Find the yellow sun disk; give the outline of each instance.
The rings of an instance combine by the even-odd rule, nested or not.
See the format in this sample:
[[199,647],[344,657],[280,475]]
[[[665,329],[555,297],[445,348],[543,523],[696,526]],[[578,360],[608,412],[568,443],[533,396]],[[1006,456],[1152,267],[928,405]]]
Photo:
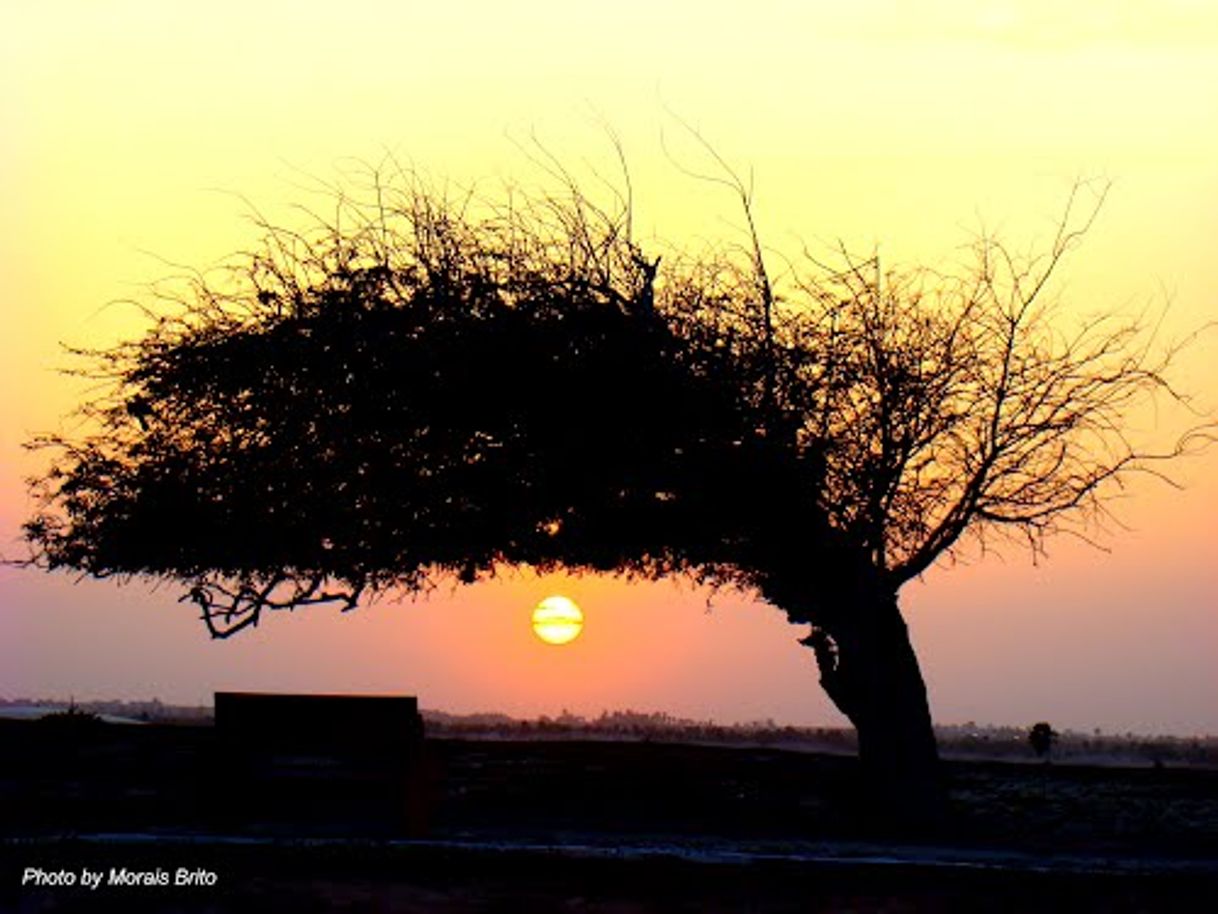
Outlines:
[[549,644],[560,645],[569,643],[581,634],[583,623],[583,613],[574,602],[565,597],[553,596],[541,601],[533,611],[532,620],[533,629],[538,638]]

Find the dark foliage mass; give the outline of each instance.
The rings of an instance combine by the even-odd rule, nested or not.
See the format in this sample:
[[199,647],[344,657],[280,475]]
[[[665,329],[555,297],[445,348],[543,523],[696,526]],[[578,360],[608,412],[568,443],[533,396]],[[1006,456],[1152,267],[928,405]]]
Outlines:
[[[54,436],[36,443],[60,451],[49,473],[36,484],[47,506],[25,526],[39,563],[100,576],[137,575],[185,581],[216,635],[227,635],[271,608],[337,600],[353,607],[361,595],[392,587],[423,588],[448,573],[468,583],[507,564],[731,578],[773,534],[774,504],[787,504],[798,517],[797,453],[770,444],[747,392],[753,369],[745,349],[686,314],[686,324],[659,316],[654,306],[655,265],[580,198],[521,215],[469,224],[417,189],[350,235],[334,229],[311,239],[277,230],[243,265],[236,290],[227,294],[200,280],[176,309],[162,309],[146,337],[92,356],[115,389],[84,408],[96,431],[76,441]],[[551,230],[545,215],[571,220]]]
[[[303,595],[327,578],[353,590],[396,584],[417,587],[438,570],[452,571],[468,582],[501,562],[654,571],[722,557],[724,532],[696,514],[708,505],[680,492],[720,488],[713,476],[742,476],[736,447],[744,421],[727,389],[681,365],[673,336],[660,324],[623,313],[591,297],[549,290],[515,301],[492,286],[470,300],[432,302],[434,279],[404,291],[356,274],[357,292],[327,290],[298,311],[261,315],[235,332],[198,332],[141,354],[127,381],[137,387],[143,425],[117,455],[112,440],[89,442],[60,493],[73,524],[54,530],[53,561],[88,570],[202,579],[217,573],[259,589],[282,580],[305,583]],[[747,523],[748,503],[736,507],[737,522]]]

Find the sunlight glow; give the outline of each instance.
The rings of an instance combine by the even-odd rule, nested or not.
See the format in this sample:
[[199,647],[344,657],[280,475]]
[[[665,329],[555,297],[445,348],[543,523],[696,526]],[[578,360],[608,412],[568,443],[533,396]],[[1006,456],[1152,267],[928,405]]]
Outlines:
[[580,608],[569,598],[557,595],[548,597],[541,601],[534,610],[532,616],[532,626],[537,637],[548,644],[557,645],[567,644],[574,640],[581,634],[583,626],[583,614]]

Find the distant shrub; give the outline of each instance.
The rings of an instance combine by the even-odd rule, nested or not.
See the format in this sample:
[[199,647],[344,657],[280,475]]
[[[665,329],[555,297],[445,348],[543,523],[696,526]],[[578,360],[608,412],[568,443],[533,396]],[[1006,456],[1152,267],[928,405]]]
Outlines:
[[1048,760],[1053,746],[1059,736],[1047,722],[1038,722],[1031,727],[1028,736],[1028,741],[1037,757]]
[[61,711],[52,712],[38,719],[40,725],[55,732],[74,733],[89,731],[103,726],[104,722],[100,716],[94,713],[81,710],[73,705]]

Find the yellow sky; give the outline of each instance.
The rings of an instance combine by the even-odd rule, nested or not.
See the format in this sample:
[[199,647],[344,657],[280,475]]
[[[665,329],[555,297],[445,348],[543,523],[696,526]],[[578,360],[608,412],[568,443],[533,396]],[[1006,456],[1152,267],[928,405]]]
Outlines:
[[[982,225],[1024,246],[1044,237],[1077,176],[1108,176],[1115,184],[1103,217],[1064,274],[1063,296],[1077,311],[1172,302],[1169,335],[1218,317],[1218,7],[1206,2],[691,3],[566,3],[173,4],[145,2],[6,4],[0,11],[0,549],[8,554],[26,504],[20,478],[34,466],[18,445],[34,431],[55,427],[80,390],[55,374],[59,342],[101,344],[139,329],[136,311],[112,303],[167,272],[164,260],[205,266],[252,239],[239,194],[284,220],[311,184],[390,151],[431,174],[461,181],[538,180],[518,146],[534,134],[573,167],[612,168],[602,123],[619,133],[629,153],[642,232],[690,245],[739,231],[730,199],[680,175],[662,150],[693,157],[668,109],[698,125],[724,155],[755,176],[757,212],[767,244],[790,251],[797,240],[879,248],[886,260],[949,261]],[[829,719],[808,660],[777,613],[739,601],[707,619],[700,595],[596,583],[581,648],[586,670],[530,667],[532,653],[491,663],[495,642],[468,633],[532,609],[543,583],[471,592],[439,608],[326,622],[292,618],[239,646],[206,644],[173,595],[81,587],[0,570],[0,653],[22,639],[37,648],[18,664],[0,661],[0,692],[199,695],[261,667],[301,688],[379,685],[438,696],[451,707],[504,707],[533,713],[598,702],[734,718]],[[1070,714],[1074,723],[1218,730],[1218,571],[1218,452],[1181,468],[1189,493],[1144,487],[1122,512],[1138,529],[1113,535],[1111,556],[1063,545],[1047,569],[1031,569],[1018,554],[1001,564],[935,573],[905,595],[939,718],[1007,720]],[[1218,408],[1218,348],[1211,334],[1180,364],[1183,378],[1208,409]],[[637,691],[602,671],[629,668],[654,645],[680,645],[665,679],[660,654]],[[417,677],[384,653],[397,638]],[[1032,669],[1034,681],[1012,697],[1009,680]],[[93,634],[88,657],[72,645],[82,626]],[[303,664],[325,644],[335,648],[329,663]],[[576,654],[551,650],[547,663],[575,663]],[[478,622],[452,624],[459,605]]]

